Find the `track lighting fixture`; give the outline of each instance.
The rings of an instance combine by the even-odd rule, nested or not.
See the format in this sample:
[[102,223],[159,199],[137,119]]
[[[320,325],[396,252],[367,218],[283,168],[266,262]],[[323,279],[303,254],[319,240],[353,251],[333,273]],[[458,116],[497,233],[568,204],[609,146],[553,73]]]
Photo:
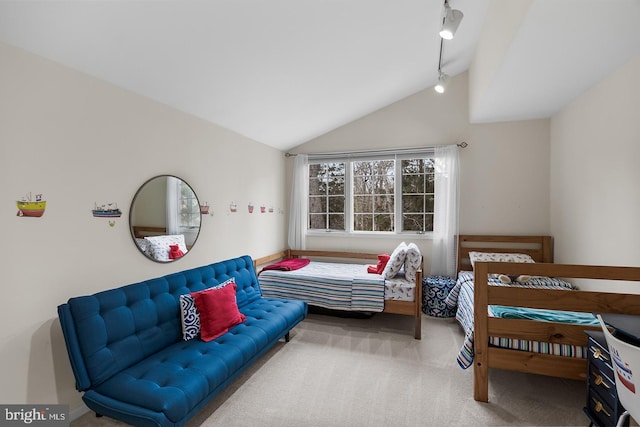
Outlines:
[[448,75],[439,70],[439,72],[438,83],[433,87],[436,92],[441,94],[445,92],[448,83],[449,77]]
[[443,44],[444,40],[451,40],[453,37],[462,19],[463,15],[461,11],[452,9],[449,5],[448,0],[444,0],[444,15],[441,32],[439,33],[441,37],[440,42],[440,48],[438,66],[438,83],[434,86],[434,90],[438,93],[441,94],[445,92],[449,78],[449,76],[442,71],[442,62]]
[[444,4],[445,12],[443,21],[442,28],[439,34],[443,39],[450,40],[454,37],[456,31],[463,17],[463,13],[459,10],[451,8],[448,3],[448,0],[445,0]]

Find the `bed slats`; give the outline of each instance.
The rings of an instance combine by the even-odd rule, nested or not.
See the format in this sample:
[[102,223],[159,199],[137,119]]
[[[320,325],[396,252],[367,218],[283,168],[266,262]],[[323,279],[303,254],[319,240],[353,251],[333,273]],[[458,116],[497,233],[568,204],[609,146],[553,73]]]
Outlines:
[[[511,319],[494,319],[488,317],[488,305],[502,305],[592,313],[603,312],[640,315],[640,295],[589,291],[569,291],[498,286],[488,286],[488,274],[528,274],[570,279],[574,278],[640,282],[640,268],[579,265],[512,263],[497,263],[477,262],[474,268],[474,400],[488,402],[488,368],[497,368],[574,379],[584,379],[586,372],[586,359],[540,354],[508,349],[488,347],[489,336],[501,336],[574,345],[586,346],[587,340],[584,331],[593,328],[589,326],[549,322],[539,322]],[[534,325],[537,323],[547,323],[550,325]]]
[[489,363],[487,367],[505,369],[520,372],[537,374],[577,380],[586,381],[587,365],[587,360],[561,356],[548,355],[517,350],[512,350],[492,347],[488,349],[489,357]]

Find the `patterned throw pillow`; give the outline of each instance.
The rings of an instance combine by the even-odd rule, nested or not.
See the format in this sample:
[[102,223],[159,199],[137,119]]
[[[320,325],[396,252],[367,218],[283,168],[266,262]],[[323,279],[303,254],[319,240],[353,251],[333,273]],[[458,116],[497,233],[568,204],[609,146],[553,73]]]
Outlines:
[[416,282],[416,276],[417,272],[420,267],[421,263],[421,254],[419,249],[417,245],[412,242],[407,245],[406,256],[405,255],[404,267],[405,277],[408,281],[412,282]]
[[[528,254],[512,253],[501,253],[479,252],[469,252],[469,258],[473,269],[475,262],[498,262],[521,263],[536,263]],[[488,277],[499,278],[504,283],[510,283],[513,281],[519,281],[526,282],[529,280],[529,276],[513,276],[513,279],[509,276],[497,273],[492,273]]]
[[528,254],[512,253],[500,253],[480,252],[470,251],[469,254],[469,258],[473,269],[475,262],[501,262],[524,263],[536,263]]
[[383,278],[388,279],[394,278],[396,276],[403,266],[405,261],[407,246],[405,242],[402,242],[396,247],[392,253],[390,258],[385,267],[382,273]]
[[[196,307],[193,295],[191,294],[184,294],[180,296],[181,319],[182,325],[183,339],[187,341],[197,337],[200,332],[200,316]],[[224,287],[231,283],[235,284],[235,278],[231,278],[219,284],[206,289],[204,290],[215,289],[219,289]]]

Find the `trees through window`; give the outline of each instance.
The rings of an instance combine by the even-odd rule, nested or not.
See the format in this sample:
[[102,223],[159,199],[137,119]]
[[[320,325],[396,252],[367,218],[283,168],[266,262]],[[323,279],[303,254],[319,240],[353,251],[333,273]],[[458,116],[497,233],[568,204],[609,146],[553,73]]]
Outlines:
[[434,163],[432,158],[426,157],[399,159],[393,158],[388,159],[362,160],[348,160],[336,162],[309,163],[309,194],[308,229],[313,230],[326,230],[352,232],[433,232],[434,196]]

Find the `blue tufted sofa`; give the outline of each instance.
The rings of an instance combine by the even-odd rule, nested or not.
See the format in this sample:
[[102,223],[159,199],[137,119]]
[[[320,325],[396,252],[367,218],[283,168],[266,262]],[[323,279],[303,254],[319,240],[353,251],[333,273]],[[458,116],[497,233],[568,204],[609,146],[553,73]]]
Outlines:
[[[282,338],[289,339],[289,331],[306,317],[307,307],[303,301],[263,298],[251,257],[244,256],[101,292],[92,295],[73,298],[58,307],[58,313],[78,391],[82,391],[85,404],[99,415],[105,415],[136,426],[181,426],[248,367]],[[214,340],[206,343],[198,338],[187,341],[182,340],[179,300],[181,294],[202,290],[231,278],[235,278],[237,286],[236,297],[239,309],[246,317],[245,321]]]

